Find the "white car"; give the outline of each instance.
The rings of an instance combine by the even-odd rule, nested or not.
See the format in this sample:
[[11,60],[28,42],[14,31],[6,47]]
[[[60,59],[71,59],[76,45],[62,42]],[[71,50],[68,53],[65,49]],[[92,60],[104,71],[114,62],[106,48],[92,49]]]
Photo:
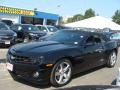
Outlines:
[[49,35],[53,34],[55,32],[59,30],[55,27],[50,25],[35,25],[41,30],[39,31],[44,31],[45,32]]

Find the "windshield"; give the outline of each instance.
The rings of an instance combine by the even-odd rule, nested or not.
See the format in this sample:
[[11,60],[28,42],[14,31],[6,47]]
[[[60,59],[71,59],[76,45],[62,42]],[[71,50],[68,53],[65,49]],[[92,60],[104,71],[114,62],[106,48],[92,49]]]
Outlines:
[[39,30],[36,26],[30,25],[24,25],[22,26],[23,30],[34,31],[39,31]]
[[45,40],[54,41],[55,41],[63,43],[77,44],[81,41],[81,40],[83,37],[83,35],[79,33],[74,32],[62,31],[57,31],[56,33],[46,38]]
[[20,25],[12,25],[10,28],[13,30],[21,30],[19,28],[21,27],[22,30],[22,26]]
[[9,30],[9,28],[6,24],[2,23],[0,23],[0,30]]
[[27,31],[25,30],[30,31],[39,31],[39,30],[36,26],[30,25],[12,25],[11,28],[12,30],[16,30],[21,31],[19,30],[24,30]]
[[50,32],[56,32],[58,29],[55,27],[49,26],[47,27]]
[[47,32],[47,31],[46,27],[42,26],[36,26],[38,27],[40,31]]

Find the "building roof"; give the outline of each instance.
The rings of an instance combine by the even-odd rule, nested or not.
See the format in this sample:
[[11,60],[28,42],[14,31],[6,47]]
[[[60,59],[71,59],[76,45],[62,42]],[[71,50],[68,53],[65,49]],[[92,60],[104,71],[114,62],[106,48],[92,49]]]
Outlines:
[[100,29],[109,28],[113,30],[120,30],[120,25],[117,24],[113,22],[109,19],[99,16],[95,16],[95,17],[90,18],[75,22],[71,23],[65,24],[65,26],[72,27],[78,27],[91,28]]

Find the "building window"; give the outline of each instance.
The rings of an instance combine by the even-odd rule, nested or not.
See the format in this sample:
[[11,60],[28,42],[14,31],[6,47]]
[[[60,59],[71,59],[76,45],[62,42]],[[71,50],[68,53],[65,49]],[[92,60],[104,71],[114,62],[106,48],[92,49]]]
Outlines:
[[22,16],[21,19],[21,23],[24,24],[33,24],[33,18],[31,17],[26,17]]
[[28,17],[22,16],[21,19],[21,23],[24,24],[35,24],[33,25],[37,24],[41,24],[42,26],[43,22],[43,19],[42,18],[38,18]]
[[43,25],[43,19],[41,18],[34,18],[33,23],[34,24],[38,24]]
[[47,21],[47,25],[56,25],[56,20],[54,20],[48,19]]

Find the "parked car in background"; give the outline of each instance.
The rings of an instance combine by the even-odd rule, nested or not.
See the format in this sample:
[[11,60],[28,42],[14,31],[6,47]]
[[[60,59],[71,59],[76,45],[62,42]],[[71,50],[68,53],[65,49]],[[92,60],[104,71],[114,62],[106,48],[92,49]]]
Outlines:
[[62,86],[66,84],[70,81],[72,75],[85,71],[89,69],[97,67],[104,64],[108,66],[109,67],[113,67],[116,63],[118,50],[116,41],[111,41],[106,35],[101,33],[89,32],[74,30],[61,30],[54,33],[56,34],[51,35],[41,42],[37,42],[23,43],[16,45],[10,48],[7,54],[7,68],[13,76],[21,77],[22,78],[34,83],[45,84],[50,82],[52,85],[57,86]]
[[10,29],[5,23],[1,22],[0,23],[0,45],[4,45],[2,46],[7,45],[11,45],[15,44],[15,40],[17,36],[17,35],[14,31],[10,30]]
[[35,26],[30,24],[15,24],[11,26],[11,29],[17,33],[17,40],[15,41],[20,42],[27,42],[33,40],[37,40],[41,37],[45,35],[46,35],[46,33],[42,31],[39,30],[38,27]]
[[59,30],[55,27],[50,25],[36,25],[39,29],[40,31],[44,31],[45,32],[49,35],[50,35],[56,32],[57,31]]
[[13,22],[10,20],[0,20],[9,26],[13,25]]

